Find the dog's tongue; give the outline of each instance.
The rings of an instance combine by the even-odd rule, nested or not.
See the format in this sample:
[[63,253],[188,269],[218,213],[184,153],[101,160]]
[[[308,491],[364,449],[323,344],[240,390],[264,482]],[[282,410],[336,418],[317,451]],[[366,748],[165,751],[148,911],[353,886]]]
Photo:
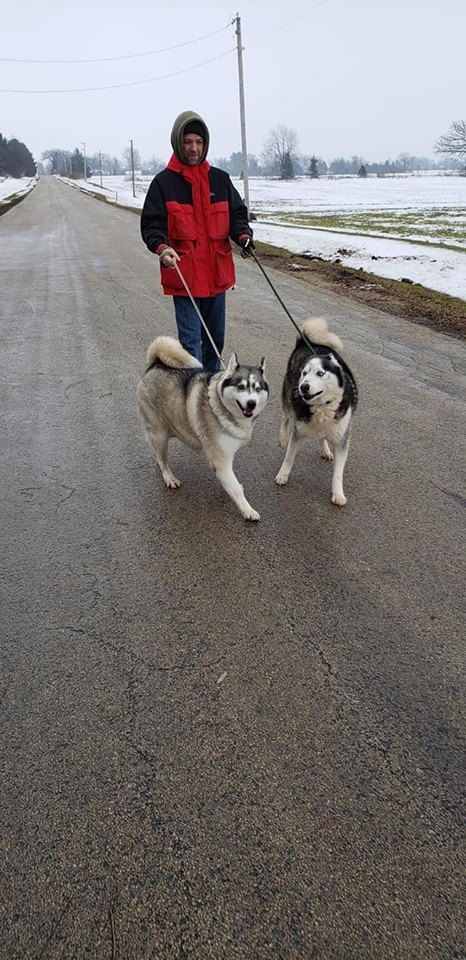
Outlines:
[[254,411],[247,408],[243,410],[243,413],[245,417],[252,417],[254,412]]

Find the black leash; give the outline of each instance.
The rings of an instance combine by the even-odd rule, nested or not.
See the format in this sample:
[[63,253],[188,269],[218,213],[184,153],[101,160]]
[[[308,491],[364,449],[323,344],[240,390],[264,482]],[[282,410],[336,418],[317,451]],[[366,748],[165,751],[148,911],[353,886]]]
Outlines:
[[248,255],[253,257],[254,260],[260,269],[267,282],[292,323],[301,339],[304,341],[314,355],[318,356],[316,351],[308,339],[303,333],[294,319],[266,272],[254,251],[251,247],[248,247]]

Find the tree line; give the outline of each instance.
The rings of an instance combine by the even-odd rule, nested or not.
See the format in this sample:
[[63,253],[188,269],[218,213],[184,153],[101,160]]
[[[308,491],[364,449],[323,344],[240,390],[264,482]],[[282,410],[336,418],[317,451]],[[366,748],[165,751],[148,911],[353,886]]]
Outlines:
[[[305,175],[314,178],[329,175],[356,175],[363,177],[370,175],[384,176],[423,170],[444,169],[446,164],[463,172],[466,155],[466,121],[455,121],[447,134],[440,137],[434,145],[434,151],[443,158],[437,161],[429,158],[415,156],[405,152],[399,154],[395,160],[389,159],[374,163],[367,163],[362,156],[338,157],[328,163],[320,156],[303,154],[298,151],[298,135],[294,129],[281,125],[271,130],[260,156],[248,153],[248,173],[250,177],[259,176],[277,177],[286,180]],[[142,159],[139,150],[133,146],[133,150],[129,147],[123,151],[121,159],[102,152],[85,156],[77,147],[73,152],[57,148],[44,151],[39,172],[54,174],[77,179],[97,175],[129,175],[133,172],[145,175],[155,175],[166,165],[158,156]],[[234,177],[243,176],[243,159],[241,151],[235,151],[228,157],[219,157],[214,163]]]
[[37,171],[36,165],[31,153],[25,144],[15,138],[9,140],[0,133],[0,176],[10,176],[14,178],[28,177],[32,177],[36,175]]
[[153,156],[143,160],[138,149],[133,147],[132,156],[130,147],[126,148],[120,158],[101,151],[84,156],[84,152],[76,147],[74,151],[67,150],[62,148],[52,148],[43,152],[39,166],[40,173],[61,176],[71,179],[78,179],[102,174],[104,176],[119,176],[131,174],[133,167],[136,172],[145,175],[154,175],[165,167],[165,162],[160,158]]
[[[383,176],[422,170],[444,169],[447,161],[449,167],[463,170],[463,165],[466,158],[466,121],[457,121],[452,124],[448,134],[439,138],[434,145],[434,151],[443,157],[438,161],[424,157],[415,156],[405,152],[400,153],[395,160],[388,159],[377,163],[367,163],[362,156],[338,157],[327,163],[321,156],[300,154],[298,150],[298,135],[294,129],[281,125],[271,130],[260,157],[248,154],[248,171],[250,176],[273,176],[285,180],[304,175],[316,178],[322,175],[357,175],[361,177],[372,175]],[[220,158],[216,163],[233,176],[241,176],[243,165],[242,153],[236,152],[228,158]]]
[[[444,169],[446,160],[449,167],[462,168],[462,160],[466,155],[466,124],[460,122],[452,125],[450,135],[439,138],[433,149],[444,158],[437,161],[430,158],[415,156],[403,151],[395,158],[373,163],[366,162],[362,156],[338,157],[328,163],[320,156],[299,153],[297,131],[282,124],[271,131],[259,158],[253,155],[248,155],[248,170],[250,176],[271,176],[286,180],[298,176],[306,175],[315,178],[324,175],[358,175],[363,177],[370,175],[384,176],[421,170]],[[221,157],[217,164],[234,176],[242,176],[243,161],[241,152],[235,152],[229,159]]]

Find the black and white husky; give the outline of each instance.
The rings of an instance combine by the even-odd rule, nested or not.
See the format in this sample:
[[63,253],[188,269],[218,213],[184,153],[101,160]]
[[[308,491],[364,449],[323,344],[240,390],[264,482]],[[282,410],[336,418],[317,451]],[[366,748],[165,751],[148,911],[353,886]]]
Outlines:
[[357,403],[357,387],[351,371],[339,355],[342,345],[338,336],[329,331],[327,321],[320,318],[306,320],[301,329],[302,336],[298,337],[295,347],[289,359],[282,392],[283,414],[279,437],[280,445],[286,449],[286,455],[276,479],[276,484],[283,485],[287,483],[297,452],[304,439],[313,438],[320,442],[322,458],[329,460],[334,459],[332,486],[332,502],[341,507],[347,502],[343,490],[343,474],[348,453],[351,422]]
[[249,503],[233,470],[233,459],[236,451],[250,440],[255,419],[263,409],[268,398],[268,385],[264,375],[265,363],[263,358],[257,367],[240,364],[234,352],[225,370],[212,375],[203,372],[201,364],[172,337],[163,336],[155,339],[147,351],[148,368],[138,383],[137,394],[139,411],[147,432],[147,438],[154,450],[165,484],[169,488],[178,488],[180,483],[168,466],[167,453],[169,439],[174,436],[191,447],[203,451],[222,486],[234,502],[246,520],[258,521],[261,516]]

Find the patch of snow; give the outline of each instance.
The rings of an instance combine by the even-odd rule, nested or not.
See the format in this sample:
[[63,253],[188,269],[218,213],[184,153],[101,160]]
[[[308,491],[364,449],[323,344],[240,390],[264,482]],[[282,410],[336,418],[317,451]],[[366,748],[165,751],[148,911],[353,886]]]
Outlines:
[[4,178],[0,178],[0,202],[12,199],[27,194],[36,184],[38,179],[37,177],[27,178],[17,178],[8,177]]

